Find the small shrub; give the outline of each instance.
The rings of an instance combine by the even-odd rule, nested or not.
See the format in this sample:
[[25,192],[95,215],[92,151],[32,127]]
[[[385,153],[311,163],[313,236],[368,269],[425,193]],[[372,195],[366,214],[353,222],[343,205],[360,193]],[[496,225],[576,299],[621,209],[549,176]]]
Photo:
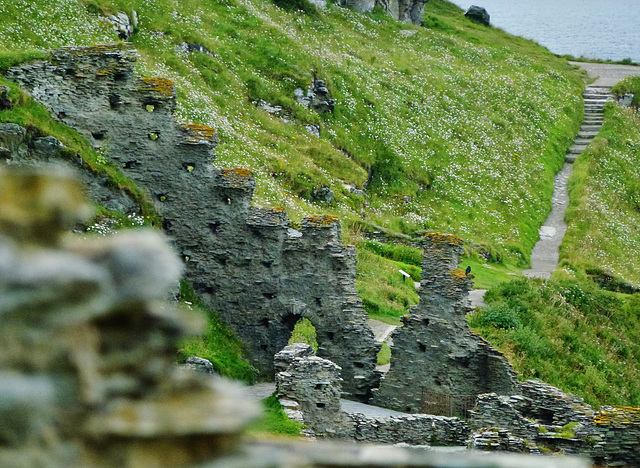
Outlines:
[[508,329],[514,329],[519,327],[522,325],[518,311],[505,304],[501,304],[496,306],[490,306],[486,308],[480,313],[479,320],[479,324],[493,326],[497,328]]

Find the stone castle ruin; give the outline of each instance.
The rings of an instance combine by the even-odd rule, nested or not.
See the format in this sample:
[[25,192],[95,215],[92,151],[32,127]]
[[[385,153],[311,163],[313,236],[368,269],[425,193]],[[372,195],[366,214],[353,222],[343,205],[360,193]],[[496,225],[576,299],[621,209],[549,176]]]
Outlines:
[[[127,47],[95,46],[54,50],[49,61],[32,62],[10,70],[10,75],[61,121],[80,132],[151,199],[183,263],[177,262],[157,233],[135,232],[103,240],[70,242],[61,235],[89,212],[78,187],[66,177],[8,169],[16,166],[60,159],[62,146],[52,137],[32,138],[17,124],[0,124],[0,156],[9,165],[0,172],[0,404],[0,466],[226,466],[357,466],[366,449],[245,446],[236,438],[257,410],[233,398],[225,383],[175,371],[175,340],[199,330],[197,321],[164,302],[181,271],[205,303],[228,323],[246,344],[263,375],[278,373],[279,390],[314,418],[318,434],[379,443],[467,443],[474,448],[534,451],[538,443],[571,453],[586,453],[603,465],[640,466],[640,423],[637,408],[605,409],[597,413],[577,399],[536,381],[518,384],[507,359],[465,325],[471,277],[456,268],[462,251],[461,238],[436,232],[425,236],[420,301],[395,333],[392,366],[380,386],[375,364],[377,347],[355,288],[355,252],[341,243],[339,221],[330,215],[309,216],[294,230],[284,210],[251,207],[255,181],[249,169],[221,169],[214,166],[215,129],[198,125],[177,126],[174,118],[175,94],[171,80],[134,76],[135,52]],[[104,174],[83,170],[79,174],[93,202],[128,214],[140,210],[132,196],[112,185]],[[302,318],[308,318],[317,329],[318,357],[295,351],[275,367],[272,357],[286,345],[293,327]],[[341,391],[353,398],[413,413],[428,412],[442,416],[414,415],[383,419],[339,412]],[[398,450],[392,453],[407,466],[430,466],[438,460]],[[571,437],[558,435],[565,424],[575,424]],[[66,161],[86,170],[83,162],[63,154]]]
[[[257,368],[266,376],[273,376],[273,355],[285,346],[299,318],[308,318],[316,328],[320,354],[342,366],[345,391],[355,399],[368,400],[379,379],[375,366],[378,346],[366,322],[366,315],[355,289],[355,251],[341,244],[339,221],[334,217],[318,215],[304,219],[300,230],[292,229],[284,209],[260,209],[251,206],[255,183],[251,171],[243,168],[221,169],[214,167],[215,130],[201,125],[177,126],[174,116],[175,94],[173,81],[162,78],[140,78],[133,74],[137,53],[126,46],[63,47],[52,52],[50,61],[37,61],[11,70],[9,75],[49,109],[53,116],[81,133],[129,178],[145,191],[164,220],[164,230],[173,240],[186,265],[185,277],[208,307],[217,312],[233,329],[248,347]],[[96,202],[114,210],[132,205],[125,195],[117,194],[102,181],[85,175],[91,198]]]
[[423,266],[419,305],[415,306],[409,315],[403,317],[403,327],[397,329],[393,336],[392,358],[390,371],[385,375],[374,401],[381,406],[397,409],[401,411],[449,415],[463,415],[464,411],[473,408],[477,394],[493,392],[503,395],[515,394],[516,376],[505,357],[468,328],[465,317],[470,310],[468,294],[472,286],[472,278],[456,267],[463,252],[461,239],[450,234],[432,233],[424,236]]

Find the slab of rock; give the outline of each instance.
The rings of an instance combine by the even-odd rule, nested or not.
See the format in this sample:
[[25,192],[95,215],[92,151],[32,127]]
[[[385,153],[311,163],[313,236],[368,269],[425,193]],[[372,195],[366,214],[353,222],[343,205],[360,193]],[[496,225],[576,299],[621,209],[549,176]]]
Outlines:
[[490,16],[485,8],[473,5],[472,5],[465,14],[465,16],[475,21],[488,26],[490,25]]

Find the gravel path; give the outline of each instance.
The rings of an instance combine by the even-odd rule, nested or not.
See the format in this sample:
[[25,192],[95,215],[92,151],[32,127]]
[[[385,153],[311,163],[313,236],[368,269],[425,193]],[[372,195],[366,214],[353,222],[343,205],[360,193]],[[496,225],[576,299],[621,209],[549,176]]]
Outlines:
[[589,76],[597,79],[591,86],[606,86],[610,87],[614,85],[619,81],[626,77],[640,75],[640,66],[604,64],[598,63],[574,62],[568,62],[573,65],[577,65],[588,73]]

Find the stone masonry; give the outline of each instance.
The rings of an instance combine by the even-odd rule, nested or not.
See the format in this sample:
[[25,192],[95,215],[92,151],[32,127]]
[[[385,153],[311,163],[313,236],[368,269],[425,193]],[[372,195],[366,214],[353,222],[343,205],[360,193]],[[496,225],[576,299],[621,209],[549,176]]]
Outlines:
[[[241,435],[260,410],[254,402],[242,398],[242,389],[230,382],[178,368],[174,361],[178,339],[198,332],[203,324],[198,316],[166,302],[167,292],[177,280],[183,266],[158,231],[139,230],[86,240],[68,233],[75,223],[86,219],[93,212],[84,198],[82,186],[58,168],[22,168],[0,166],[0,409],[0,466],[8,468],[152,468],[257,468],[442,467],[473,463],[478,468],[511,468],[532,466],[529,458],[496,456],[477,461],[464,454],[444,460],[438,454],[416,453],[407,449],[336,444],[242,440]],[[563,459],[562,468],[587,468],[583,461]],[[561,466],[551,461],[543,467],[554,468]]]
[[301,413],[303,421],[316,436],[349,439],[361,442],[381,444],[394,444],[401,443],[415,445],[465,445],[470,433],[469,425],[457,418],[427,415],[401,415],[384,418],[374,418],[359,414],[347,414],[341,410],[341,389],[340,368],[330,361],[313,355],[313,349],[308,345],[297,343],[288,346],[275,355],[275,367],[279,371],[276,377],[276,394],[285,407],[294,408]]
[[470,310],[468,294],[473,278],[457,267],[462,250],[462,240],[452,234],[430,233],[424,239],[423,269],[420,293],[420,304],[412,309],[411,313],[402,319],[404,326],[396,330],[393,337],[391,368],[384,378],[374,401],[379,405],[407,412],[444,414],[438,411],[437,404],[428,406],[434,400],[442,401],[450,406],[447,415],[460,414],[465,410],[455,405],[468,399],[472,408],[475,395],[492,392],[504,395],[514,394],[516,387],[515,374],[507,360],[484,340],[469,330],[465,317]]
[[[10,70],[9,75],[49,109],[53,116],[81,133],[129,178],[145,191],[164,220],[164,231],[172,238],[186,266],[185,278],[192,283],[197,294],[233,328],[250,350],[255,364],[265,376],[273,376],[273,355],[285,346],[296,321],[305,316],[317,329],[320,356],[330,359],[341,367],[345,391],[360,400],[367,400],[379,379],[375,366],[378,346],[365,320],[366,315],[355,289],[355,253],[353,248],[341,245],[339,220],[328,216],[312,216],[304,220],[300,230],[293,230],[284,209],[261,209],[250,206],[255,185],[251,171],[243,168],[221,169],[214,167],[215,129],[198,125],[178,126],[174,119],[175,97],[174,84],[165,78],[140,78],[133,74],[137,53],[127,46],[63,47],[52,52],[49,61],[37,61]],[[109,199],[101,188],[92,191],[93,200],[126,207],[125,201]]]

